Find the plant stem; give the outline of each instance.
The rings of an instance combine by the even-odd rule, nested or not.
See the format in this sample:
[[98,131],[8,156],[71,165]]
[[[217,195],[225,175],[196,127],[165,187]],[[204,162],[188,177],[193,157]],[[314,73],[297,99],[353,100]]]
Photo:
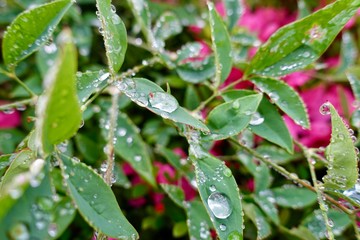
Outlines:
[[19,101],[8,104],[0,105],[0,111],[3,110],[5,110],[15,108],[19,106],[31,104],[35,103],[37,98],[35,97],[36,98],[32,98]]
[[31,97],[33,97],[37,96],[29,87],[16,76],[15,72],[11,73],[7,72],[5,72],[6,75],[14,80],[19,84],[29,93]]

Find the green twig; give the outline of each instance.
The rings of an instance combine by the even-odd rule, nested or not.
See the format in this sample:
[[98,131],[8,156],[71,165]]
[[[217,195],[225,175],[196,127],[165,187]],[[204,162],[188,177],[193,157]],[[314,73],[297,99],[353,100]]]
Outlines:
[[31,97],[33,97],[37,96],[27,85],[18,78],[14,72],[13,73],[5,72],[7,71],[2,71],[2,73],[3,73],[9,77],[10,78],[14,80],[20,85],[29,93]]
[[28,105],[33,104],[36,102],[37,97],[35,97],[33,98],[27,99],[19,101],[14,102],[9,104],[1,105],[0,106],[0,110],[6,110],[16,108],[20,106]]

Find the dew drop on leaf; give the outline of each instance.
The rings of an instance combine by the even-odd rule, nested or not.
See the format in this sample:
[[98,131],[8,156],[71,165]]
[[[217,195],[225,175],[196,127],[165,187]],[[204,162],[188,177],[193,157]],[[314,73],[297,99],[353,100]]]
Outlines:
[[264,122],[264,118],[260,115],[261,114],[257,112],[253,114],[249,123],[251,125],[257,126],[258,125],[262,124]]
[[226,231],[227,228],[225,224],[220,224],[219,228],[220,228],[221,231]]
[[154,92],[156,93],[152,93],[149,97],[149,101],[152,107],[168,113],[171,113],[175,111],[179,106],[179,105],[176,99],[171,95],[167,93],[163,92]]
[[215,185],[211,185],[209,188],[209,189],[211,192],[215,192],[216,190],[216,189]]
[[18,222],[20,223],[17,223],[13,226],[11,228],[9,232],[9,235],[11,239],[15,239],[24,240],[30,239],[29,231],[28,231],[27,227],[24,223]]
[[329,115],[330,113],[330,106],[328,102],[325,103],[321,105],[319,110],[322,115]]
[[233,208],[231,204],[230,200],[226,195],[219,192],[214,192],[208,197],[207,202],[208,206],[215,217],[221,219],[225,219],[229,217],[231,215]]
[[234,232],[231,232],[228,236],[227,240],[242,240],[242,237],[240,233],[236,231],[232,231]]

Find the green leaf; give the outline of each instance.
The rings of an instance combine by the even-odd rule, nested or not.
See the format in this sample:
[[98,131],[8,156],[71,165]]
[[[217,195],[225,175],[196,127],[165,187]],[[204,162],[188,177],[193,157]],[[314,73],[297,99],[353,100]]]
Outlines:
[[116,164],[114,167],[114,175],[116,179],[115,183],[113,184],[116,186],[120,186],[126,188],[130,188],[131,184],[129,180],[124,172],[122,168],[119,164]]
[[38,52],[36,54],[36,64],[42,77],[45,77],[47,72],[48,72],[49,68],[51,68],[56,60],[57,57],[59,53],[58,48],[55,43],[49,43],[51,44],[47,44],[39,48]]
[[72,1],[66,0],[61,0],[45,4],[23,12],[13,21],[4,35],[2,45],[3,57],[4,61],[8,68],[12,68],[19,62],[37,50],[50,39],[53,32],[63,16],[72,5]]
[[288,229],[282,226],[279,226],[280,232],[290,240],[317,240],[317,239],[309,230],[309,229],[303,226],[300,226],[296,228]]
[[193,161],[195,167],[195,171],[198,189],[202,200],[205,207],[220,239],[227,239],[235,236],[242,240],[243,219],[242,214],[242,206],[238,187],[230,169],[221,161],[208,154],[204,154],[203,158],[199,159],[194,159],[194,156],[190,155]]
[[111,189],[104,181],[101,177],[90,168],[81,162],[77,162],[70,158],[64,155],[61,155],[61,164],[60,164],[63,174],[64,179],[66,183],[71,197],[80,213],[87,222],[91,226],[98,231],[114,238],[119,238],[138,239],[138,234],[134,228],[124,216]]
[[[283,119],[274,106],[265,98],[263,98],[258,108],[258,112],[260,117],[264,119],[263,123],[256,125],[249,125],[248,128],[257,135],[262,137],[269,141],[274,143],[284,148],[289,152],[293,152],[293,142],[291,136],[287,127],[285,124]],[[227,101],[234,100],[241,97],[249,95],[256,93],[252,91],[236,90],[231,90],[222,94],[222,97]]]
[[57,144],[73,136],[81,125],[81,113],[80,108],[76,94],[76,81],[75,74],[77,69],[76,50],[72,42],[71,33],[66,28],[60,37],[62,40],[62,53],[57,60],[53,68],[49,70],[46,78],[48,84],[44,94],[39,98],[36,110],[37,121],[36,122],[36,134],[39,150],[47,154],[52,150],[54,144]]
[[[123,113],[119,113],[117,121],[117,129],[115,133],[116,142],[114,146],[115,153],[121,157],[129,163],[134,169],[137,172],[148,182],[153,186],[156,186],[153,170],[152,164],[145,144],[138,131],[138,129],[130,119],[128,116]],[[104,136],[108,135],[104,132]]]
[[360,78],[359,80],[360,72],[360,68],[356,68],[355,67],[348,69],[348,71],[346,73],[348,80],[351,86],[352,91],[357,101],[360,101]]
[[85,103],[88,98],[99,89],[101,89],[106,86],[110,76],[110,74],[101,70],[99,71],[95,71],[77,72],[76,75],[77,94],[80,102]]
[[185,60],[190,59],[195,57],[199,57],[200,53],[201,53],[202,45],[198,42],[189,42],[191,43],[187,43],[181,47],[182,48],[177,51],[177,62],[178,64],[183,62]]
[[254,224],[257,229],[257,239],[262,239],[268,237],[271,233],[271,227],[269,223],[267,221],[264,215],[261,211],[256,205],[249,203],[244,203],[243,205],[245,214]]
[[14,152],[17,146],[25,136],[23,132],[22,132],[17,129],[0,129],[0,152],[5,154]]
[[186,90],[184,100],[184,104],[186,108],[190,110],[194,110],[199,106],[201,101],[200,98],[200,97],[197,92],[195,87],[192,85],[188,85],[186,88]]
[[243,12],[243,5],[242,0],[224,0],[226,14],[228,23],[228,28],[230,32],[232,30],[234,26],[236,26]]
[[103,152],[96,141],[93,140],[90,135],[82,134],[79,133],[75,135],[75,142],[77,147],[79,151],[89,163],[94,163],[103,157],[104,157],[102,153]]
[[186,212],[188,221],[187,222],[188,229],[189,233],[189,238],[192,239],[206,239],[211,240],[212,238],[210,234],[210,228],[212,228],[212,224],[207,213],[203,203],[197,200],[195,200],[190,202],[186,202],[184,205]]
[[317,201],[317,197],[315,193],[309,190],[308,189],[295,187],[291,185],[286,185],[281,188],[277,188],[273,189],[272,190],[276,204],[283,207],[288,207],[296,209],[301,208],[303,208],[309,206],[313,204]]
[[212,46],[215,56],[216,74],[215,79],[215,83],[218,85],[226,80],[226,79],[230,73],[232,67],[231,44],[229,34],[223,21],[217,12],[212,2],[208,2],[209,16],[210,27],[211,29]]
[[0,177],[2,177],[6,169],[10,164],[12,160],[11,156],[13,155],[11,154],[7,154],[5,155],[1,155],[0,158]]
[[184,221],[180,222],[178,222],[174,225],[172,233],[174,238],[178,238],[182,237],[188,232],[188,228],[186,222]]
[[254,199],[257,204],[270,219],[277,225],[279,225],[280,224],[279,213],[277,208],[275,204],[275,199],[273,194],[271,190],[267,189],[259,192],[254,196]]
[[355,184],[358,176],[357,163],[357,154],[356,154],[352,138],[355,138],[349,134],[348,129],[342,119],[337,112],[332,104],[326,101],[321,107],[320,111],[324,114],[331,114],[332,130],[331,138],[330,143],[326,148],[325,155],[328,161],[329,161],[328,166],[327,175],[323,177],[325,187],[335,189],[342,189],[344,190],[353,187]]
[[210,56],[205,58],[201,60],[192,60],[182,64],[179,64],[176,70],[181,79],[187,82],[197,84],[195,83],[200,83],[214,76],[215,74],[214,58]]
[[259,105],[263,94],[259,93],[239,98],[219,105],[212,110],[209,114],[207,118],[207,124],[212,134],[204,137],[205,141],[207,139],[217,140],[222,139],[228,138],[227,137],[239,134],[250,122]]
[[336,72],[341,73],[345,71],[350,67],[351,67],[355,64],[358,57],[358,53],[357,44],[355,40],[353,35],[348,31],[344,31],[342,34],[341,50],[340,54],[341,60],[341,64],[338,68]]
[[[302,225],[308,228],[317,239],[322,239],[326,238],[327,234],[327,230],[320,210],[316,210],[310,215],[302,222]],[[349,218],[345,213],[337,211],[333,209],[329,209],[327,213],[329,219],[330,221],[330,218],[333,223],[332,232],[333,232],[335,236],[340,236],[345,229],[351,224],[351,222]]]
[[245,75],[252,73],[268,76],[281,76],[302,69],[313,62],[321,56],[329,46],[347,22],[356,12],[360,5],[360,0],[339,0],[334,3],[329,5],[322,9],[304,18],[283,27],[273,34],[269,40],[261,46],[252,60],[247,69]]
[[72,201],[70,197],[65,197],[58,203],[54,211],[54,224],[51,226],[56,226],[56,228],[53,227],[52,232],[50,231],[51,234],[56,236],[50,236],[54,239],[58,239],[69,226],[70,224],[74,219],[76,214],[76,210],[73,206]]
[[181,33],[182,29],[182,26],[180,21],[176,15],[172,12],[164,12],[159,18],[156,22],[154,27],[153,29],[153,33],[155,38],[159,43],[164,45],[164,41],[177,34]]
[[118,88],[128,96],[131,100],[139,105],[139,106],[144,107],[160,116],[165,119],[169,119],[173,121],[189,125],[195,128],[200,129],[204,131],[209,131],[205,124],[200,121],[189,114],[184,108],[180,107],[177,101],[174,97],[167,93],[160,87],[156,84],[146,79],[142,78],[128,78],[116,83]]
[[171,199],[171,200],[179,206],[184,208],[183,203],[185,199],[185,195],[182,189],[179,187],[175,185],[165,184],[160,184],[163,189]]
[[273,145],[261,145],[256,148],[256,151],[262,155],[263,156],[267,157],[273,161],[271,162],[273,162],[280,165],[282,164],[286,164],[299,158],[301,158],[301,154],[296,153],[294,154],[290,154],[287,152],[285,150]]
[[121,19],[116,13],[115,7],[111,4],[111,0],[97,0],[96,5],[99,13],[98,17],[100,21],[102,30],[100,32],[103,36],[110,72],[114,75],[118,72],[124,61],[125,55],[127,48],[127,34],[125,25]]
[[308,114],[305,106],[301,98],[297,92],[283,81],[277,79],[269,78],[256,77],[251,79],[251,80],[261,91],[266,93],[275,104],[299,125],[306,128],[310,128],[310,124]]

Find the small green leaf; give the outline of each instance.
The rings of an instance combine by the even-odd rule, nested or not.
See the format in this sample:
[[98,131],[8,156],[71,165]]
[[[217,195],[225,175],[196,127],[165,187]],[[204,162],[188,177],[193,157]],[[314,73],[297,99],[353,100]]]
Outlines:
[[189,125],[204,131],[208,131],[208,127],[200,121],[189,114],[184,108],[180,107],[176,99],[171,95],[167,93],[160,87],[156,84],[147,79],[141,78],[128,78],[116,83],[119,90],[125,93],[131,100],[139,105],[139,106],[144,107],[160,116],[165,119],[169,119],[173,121]]
[[95,92],[99,89],[100,89],[106,86],[110,76],[110,74],[101,70],[99,71],[92,71],[94,72],[87,71],[83,73],[84,72],[77,72],[76,75],[77,93],[79,100],[83,103]]
[[257,239],[262,239],[268,237],[271,233],[271,227],[269,223],[267,221],[264,215],[261,211],[256,205],[249,203],[244,203],[243,205],[245,214],[254,224],[257,229]]
[[72,1],[68,0],[59,0],[39,6],[35,8],[25,11],[16,18],[9,27],[4,36],[2,44],[3,56],[4,62],[9,68],[13,68],[16,64],[37,50],[50,39],[53,32],[63,16],[72,5]]
[[261,91],[266,93],[275,104],[290,117],[294,120],[296,124],[306,128],[310,128],[310,124],[308,114],[305,106],[301,98],[297,92],[292,88],[284,82],[280,80],[271,78],[266,78],[257,77],[250,79]]
[[257,204],[270,219],[277,225],[279,225],[280,224],[279,213],[277,208],[275,204],[275,199],[273,194],[271,190],[267,189],[268,190],[261,191],[254,196],[254,199]]
[[356,100],[359,101],[360,101],[360,78],[359,80],[360,72],[360,68],[356,68],[355,67],[348,69],[348,71],[346,73],[348,79],[351,86],[352,91],[355,96]]
[[311,205],[315,203],[317,199],[316,193],[304,188],[300,188],[292,186],[293,185],[289,185],[281,188],[277,188],[273,189],[272,190],[276,204],[283,207],[288,207],[296,209],[301,208],[303,208]]
[[46,78],[48,84],[44,94],[39,98],[36,110],[37,119],[36,124],[36,135],[38,146],[43,153],[48,154],[52,149],[54,144],[57,144],[73,136],[81,125],[81,113],[80,108],[76,94],[76,81],[75,74],[77,69],[76,50],[72,42],[71,33],[65,29],[60,37],[62,40],[62,52],[53,68],[49,70]]
[[230,32],[232,30],[234,26],[236,26],[243,12],[243,5],[242,0],[224,0],[226,14],[228,23],[228,28]]
[[330,143],[327,147],[325,153],[326,157],[329,161],[328,166],[327,175],[323,177],[325,187],[335,189],[342,189],[344,190],[353,187],[355,184],[358,176],[357,163],[358,165],[357,158],[352,138],[353,136],[350,135],[348,129],[342,119],[337,112],[332,104],[326,101],[321,107],[320,111],[324,114],[331,114],[332,130],[331,138]]
[[[327,237],[327,229],[323,219],[322,214],[320,210],[316,210],[303,221],[301,225],[307,227],[314,236],[318,239],[323,239]],[[349,218],[345,213],[337,211],[333,209],[329,209],[327,213],[328,217],[333,223],[332,232],[333,232],[335,236],[340,236],[345,229],[351,224],[351,222]]]
[[112,4],[111,6],[111,0],[97,0],[96,4],[98,11],[98,17],[101,24],[101,28],[100,32],[103,36],[109,68],[113,76],[117,72],[118,72],[124,61],[125,55],[127,48],[127,35],[126,28],[123,22],[120,17],[116,14],[116,10]]
[[348,31],[344,31],[342,34],[341,50],[340,54],[341,60],[341,64],[338,68],[337,71],[338,73],[342,73],[354,65],[358,57],[358,53],[357,44],[355,40],[353,35]]
[[[257,135],[262,137],[269,141],[274,143],[284,148],[289,152],[293,152],[293,142],[291,136],[287,127],[283,119],[274,106],[265,98],[263,98],[258,108],[259,117],[263,118],[264,120],[261,124],[253,125],[249,125],[248,128]],[[222,97],[227,101],[233,100],[241,97],[250,95],[256,93],[252,91],[236,90],[231,90],[222,94]]]
[[182,64],[179,64],[177,68],[176,67],[176,71],[180,77],[182,79],[187,82],[196,84],[197,83],[201,83],[214,76],[215,74],[214,58],[212,57],[207,57],[202,60],[192,60]]
[[60,165],[63,173],[64,180],[67,184],[70,195],[80,213],[87,222],[91,226],[98,231],[114,238],[119,238],[138,239],[138,234],[134,228],[124,216],[111,189],[104,181],[101,177],[90,168],[81,162],[77,162],[70,158],[64,155],[59,156],[61,161]]
[[240,239],[242,239],[242,227],[243,223],[242,210],[242,206],[238,187],[230,169],[221,161],[208,154],[204,154],[201,159],[194,159],[194,156],[190,155],[193,161],[195,167],[195,171],[198,189],[202,200],[205,207],[220,239],[227,239],[231,236],[236,236]]
[[165,184],[160,184],[163,189],[171,199],[172,201],[178,205],[178,206],[183,207],[183,203],[185,199],[185,196],[183,190],[179,187],[175,185]]
[[212,238],[210,234],[210,228],[212,228],[212,224],[207,213],[203,203],[197,200],[195,200],[190,202],[186,202],[184,205],[188,220],[187,225],[189,233],[189,238],[192,239],[206,239],[211,240]]
[[[150,157],[147,150],[146,145],[138,131],[137,127],[130,119],[127,115],[123,113],[119,113],[117,120],[117,128],[115,134],[116,142],[114,146],[115,153],[129,163],[134,169],[137,172],[149,183],[153,186],[156,185],[155,181],[153,168]],[[100,128],[103,130],[103,136],[108,136],[106,129],[103,127]]]
[[283,27],[273,34],[271,38],[264,44],[260,48],[252,60],[245,74],[253,73],[268,76],[281,76],[302,69],[313,62],[321,56],[325,51],[351,17],[355,14],[360,5],[360,0],[339,0],[334,3],[329,5],[322,9],[304,18]]
[[207,120],[208,126],[212,134],[205,136],[204,139],[211,139],[213,140],[224,139],[230,136],[236,135],[240,133],[250,122],[258,107],[262,98],[262,94],[259,93],[239,98],[222,104],[221,104],[213,109],[208,115]]
[[176,15],[174,13],[170,12],[164,12],[159,18],[156,22],[153,31],[154,36],[157,41],[164,45],[164,41],[175,35],[180,33],[182,30],[182,26],[180,21]]
[[226,79],[230,73],[232,67],[231,44],[229,34],[223,21],[217,12],[212,2],[208,2],[209,16],[210,27],[211,29],[212,46],[215,56],[216,74],[215,79],[215,83],[218,85],[226,80]]

